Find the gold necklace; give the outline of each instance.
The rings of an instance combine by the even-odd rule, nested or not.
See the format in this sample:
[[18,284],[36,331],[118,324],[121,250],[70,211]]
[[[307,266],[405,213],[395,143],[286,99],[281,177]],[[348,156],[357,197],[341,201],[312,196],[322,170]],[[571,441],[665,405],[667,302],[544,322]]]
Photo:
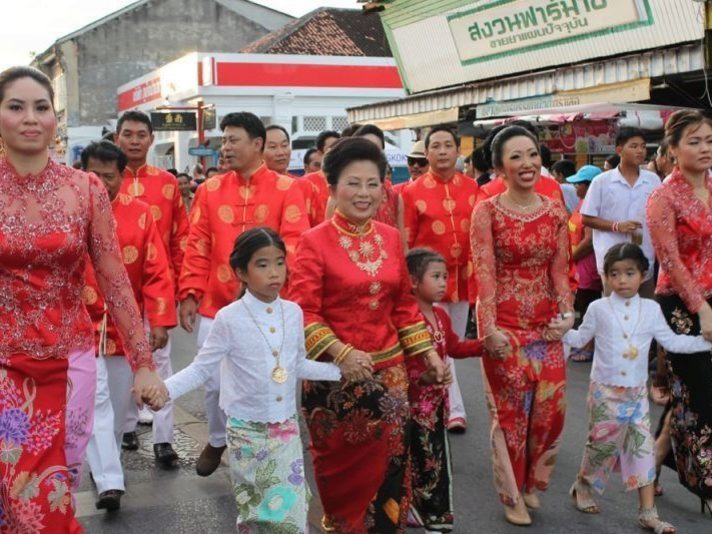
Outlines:
[[630,334],[626,332],[617,314],[610,298],[609,298],[608,302],[612,312],[623,334],[623,338],[628,342],[628,348],[622,355],[625,359],[635,360],[639,354],[639,350],[632,342],[634,336],[640,323],[641,311],[641,303],[639,299],[638,312],[638,318],[634,328]]
[[251,319],[263,338],[271,353],[275,359],[275,366],[270,374],[273,381],[279,384],[285,383],[288,377],[288,372],[283,366],[282,368],[280,359],[283,348],[285,337],[286,336],[284,314],[282,300],[279,301],[282,326],[282,338],[279,350],[275,349],[271,344],[259,325],[256,319],[243,298],[241,301],[250,316]]
[[[363,233],[355,234],[341,227],[332,217],[331,221],[334,226],[341,234],[338,241],[340,246],[346,251],[350,259],[357,267],[371,276],[375,276],[380,269],[384,261],[388,256],[387,252],[383,249],[383,239],[381,235],[377,233],[372,224]],[[372,243],[364,240],[364,238],[373,232],[373,241],[376,246]],[[358,238],[357,249],[352,249],[354,242],[353,236]]]

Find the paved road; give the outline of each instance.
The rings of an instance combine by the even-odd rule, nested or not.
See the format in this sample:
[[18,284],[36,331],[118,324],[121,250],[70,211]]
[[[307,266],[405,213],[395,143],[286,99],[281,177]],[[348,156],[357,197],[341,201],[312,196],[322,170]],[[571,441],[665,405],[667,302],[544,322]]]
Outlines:
[[[118,534],[151,532],[181,534],[234,532],[235,513],[227,469],[223,466],[209,478],[198,477],[194,470],[194,463],[207,437],[201,391],[196,391],[179,400],[176,412],[176,444],[181,456],[180,466],[172,471],[162,471],[154,466],[149,427],[142,427],[142,448],[138,451],[123,454],[128,489],[120,511],[109,515],[94,509],[94,490],[89,477],[85,476],[81,492],[77,496],[80,520],[88,533]],[[568,410],[562,447],[550,490],[542,497],[543,509],[534,515],[534,526],[527,531],[542,533],[636,533],[641,531],[636,522],[637,496],[623,492],[619,474],[615,474],[605,496],[598,501],[604,513],[598,516],[587,516],[575,511],[566,493],[576,473],[586,435],[585,397],[590,364],[569,363]],[[470,426],[467,434],[451,438],[455,477],[454,491],[457,533],[520,533],[527,529],[506,524],[493,488],[487,440],[488,426],[478,363],[474,361],[458,362],[459,379],[466,401]],[[667,493],[657,501],[661,515],[677,526],[680,533],[712,534],[712,517],[700,515],[698,500],[678,485],[675,474],[665,469],[662,480]],[[172,334],[174,366],[179,369],[190,363],[195,351],[195,339],[178,329]],[[316,524],[320,514],[318,498],[312,504],[311,516]]]

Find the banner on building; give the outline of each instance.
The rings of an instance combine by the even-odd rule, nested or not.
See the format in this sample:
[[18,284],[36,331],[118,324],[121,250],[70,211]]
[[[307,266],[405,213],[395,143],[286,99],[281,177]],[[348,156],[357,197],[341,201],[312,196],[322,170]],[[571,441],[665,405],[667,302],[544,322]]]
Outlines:
[[193,131],[197,130],[197,121],[195,112],[151,112],[151,123],[155,131]]
[[614,34],[619,32],[653,24],[652,11],[648,0],[500,0],[450,15],[447,19],[462,65],[482,62],[539,49],[554,47],[570,42],[607,34]]

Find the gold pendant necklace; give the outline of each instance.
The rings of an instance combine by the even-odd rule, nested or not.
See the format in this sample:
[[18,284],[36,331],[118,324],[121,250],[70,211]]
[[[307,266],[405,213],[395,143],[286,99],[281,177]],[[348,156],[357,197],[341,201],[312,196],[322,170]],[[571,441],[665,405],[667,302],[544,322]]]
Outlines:
[[271,378],[275,383],[282,384],[286,382],[288,378],[288,372],[281,364],[280,358],[283,347],[286,334],[285,329],[285,325],[283,305],[281,300],[279,301],[282,326],[282,338],[279,350],[275,349],[271,344],[259,325],[257,321],[244,299],[240,300],[248,313],[255,326],[260,333],[275,360],[275,366],[271,372]]
[[639,300],[637,321],[634,328],[630,334],[626,332],[616,312],[609,297],[608,302],[612,312],[623,334],[623,338],[627,341],[628,347],[626,351],[624,351],[622,355],[624,359],[634,360],[639,356],[639,350],[633,343],[633,337],[640,323],[641,309],[641,304]]

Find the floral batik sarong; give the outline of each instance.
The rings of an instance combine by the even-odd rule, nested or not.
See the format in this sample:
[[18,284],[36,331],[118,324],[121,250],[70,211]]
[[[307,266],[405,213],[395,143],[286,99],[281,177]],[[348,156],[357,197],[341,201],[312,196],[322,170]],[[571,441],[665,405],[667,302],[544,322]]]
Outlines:
[[72,352],[67,359],[38,360],[26,355],[12,355],[0,360],[0,533],[5,534],[74,534],[84,532],[75,515],[72,492],[78,489],[85,450],[92,430],[96,375],[96,363],[93,350]]
[[[428,531],[445,532],[452,532],[454,518],[452,496],[452,473],[450,451],[445,418],[446,409],[445,402],[441,402],[431,415],[432,421],[425,422],[414,415],[411,425],[411,447],[412,509],[416,518]],[[439,389],[441,395],[448,390]]]
[[518,338],[510,336],[513,348],[511,353],[503,359],[487,356],[482,359],[484,387],[491,419],[490,437],[492,450],[495,485],[503,505],[513,506],[518,500],[520,493],[547,489],[554,466],[565,417],[565,368],[562,343],[534,340],[522,346],[515,342]]
[[405,364],[400,364],[373,372],[373,379],[359,382],[342,382],[304,381],[302,407],[311,437],[310,451],[314,462],[315,476],[325,514],[324,525],[327,531],[343,534],[387,534],[404,532],[409,502],[410,469],[408,459],[408,433],[409,409],[407,393],[408,382]]
[[237,531],[241,534],[300,534],[308,532],[307,522],[308,504],[311,496],[305,477],[302,445],[296,416],[282,423],[259,423],[229,418],[226,429],[230,471],[238,514]]
[[599,493],[603,493],[612,469],[620,468],[625,488],[629,491],[652,484],[655,479],[655,443],[650,430],[650,418],[648,397],[646,386],[634,387],[623,387],[603,385],[592,381],[589,388],[588,401],[589,433],[579,473],[579,477]]
[[[667,359],[671,398],[671,434],[675,463],[680,481],[687,489],[703,499],[712,499],[712,359],[710,353],[678,354],[668,352]],[[657,295],[657,300],[672,330],[677,334],[700,335],[699,316],[695,313],[690,313],[678,295],[665,296]],[[708,299],[708,303],[712,306],[712,299]]]

